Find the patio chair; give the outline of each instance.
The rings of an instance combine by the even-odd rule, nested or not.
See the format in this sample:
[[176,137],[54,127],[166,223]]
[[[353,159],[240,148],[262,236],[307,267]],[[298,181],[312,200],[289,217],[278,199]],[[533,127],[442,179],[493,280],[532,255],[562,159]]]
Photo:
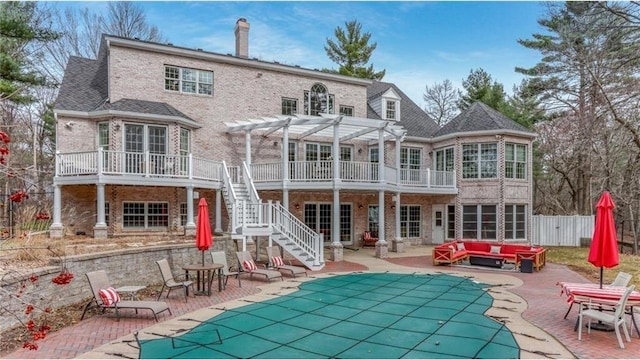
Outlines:
[[616,286],[627,287],[630,282],[632,278],[632,275],[628,273],[623,272],[619,272],[614,280],[611,284],[611,286]]
[[292,265],[291,262],[285,264],[284,260],[281,254],[280,247],[276,246],[270,246],[266,248],[269,260],[270,266],[276,269],[281,272],[284,271],[289,272],[294,278],[297,275],[305,274],[303,275],[308,276],[306,269],[304,267]]
[[603,311],[602,307],[603,303],[591,303],[590,300],[586,306],[580,306],[578,329],[578,339],[581,340],[583,318],[588,317],[588,333],[591,333],[591,320],[596,320],[605,324],[612,325],[615,331],[619,346],[624,349],[624,344],[620,332],[620,328],[623,328],[627,342],[630,342],[630,335],[626,325],[625,309],[627,300],[629,296],[636,286],[634,285],[628,287],[622,296],[613,308],[613,313]]
[[363,234],[362,239],[363,237],[363,247],[366,246],[375,246],[378,240],[378,238],[373,236],[370,231],[364,231]]
[[229,276],[235,276],[238,281],[240,288],[241,286],[241,280],[239,276],[239,271],[232,271],[227,263],[226,254],[224,251],[218,251],[216,252],[211,252],[212,261],[216,264],[221,264],[224,266],[218,271],[222,271],[222,275],[224,276],[223,287],[226,287],[227,282]]
[[265,276],[270,283],[271,279],[280,278],[282,281],[283,279],[282,273],[278,271],[258,268],[249,251],[240,251],[236,252],[238,260],[241,273],[248,273],[250,280],[254,274]]
[[[610,285],[613,286],[617,286],[624,287],[628,286],[628,285],[632,279],[632,275],[624,272],[619,272],[614,280]],[[575,303],[582,306],[583,302],[579,300],[574,300],[565,314],[564,318],[566,319],[574,303]]]
[[103,314],[108,309],[114,309],[117,321],[120,316],[119,310],[126,309],[134,309],[137,315],[139,309],[144,309],[149,310],[153,313],[154,319],[158,322],[157,314],[168,311],[170,315],[173,315],[167,303],[158,301],[139,301],[135,300],[121,301],[117,298],[117,293],[113,292],[116,297],[113,301],[107,304],[103,299],[100,293],[103,292],[112,293],[108,289],[112,288],[105,270],[100,270],[86,273],[87,279],[93,295],[93,299],[85,306],[81,319],[82,321],[86,313],[90,308],[96,307],[102,310]]
[[187,280],[181,277],[177,278],[173,276],[170,266],[167,259],[157,260],[156,262],[160,270],[163,281],[163,285],[161,291],[159,292],[157,300],[159,300],[165,288],[167,288],[167,292],[166,299],[172,290],[178,288],[183,288],[185,292],[185,302],[187,302],[189,292],[187,288],[191,287],[194,294],[196,293],[193,289],[193,281]]

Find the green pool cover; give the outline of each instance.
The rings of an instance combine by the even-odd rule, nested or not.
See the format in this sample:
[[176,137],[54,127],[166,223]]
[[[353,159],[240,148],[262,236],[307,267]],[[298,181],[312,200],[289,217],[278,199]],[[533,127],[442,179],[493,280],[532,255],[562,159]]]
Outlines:
[[[225,311],[188,331],[172,337],[140,340],[140,358],[392,358],[519,358],[520,350],[511,332],[502,324],[484,315],[494,300],[484,290],[487,286],[462,277],[439,274],[354,273],[309,281],[302,284],[296,292],[270,300]],[[215,330],[220,334],[221,343]]]

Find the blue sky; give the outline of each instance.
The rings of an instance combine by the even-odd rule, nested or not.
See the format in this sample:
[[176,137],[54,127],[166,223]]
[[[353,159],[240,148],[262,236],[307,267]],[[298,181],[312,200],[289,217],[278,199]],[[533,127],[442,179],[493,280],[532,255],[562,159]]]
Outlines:
[[[527,39],[542,31],[537,22],[545,13],[545,4],[537,2],[345,2],[141,2],[150,23],[157,25],[170,42],[176,45],[197,48],[225,54],[235,52],[234,26],[237,19],[244,16],[250,24],[249,43],[249,57],[310,68],[338,68],[327,58],[324,48],[327,38],[334,38],[335,28],[354,18],[361,23],[364,31],[372,34],[371,42],[378,42],[370,62],[376,70],[386,69],[385,81],[395,83],[420,106],[424,105],[422,98],[426,86],[448,79],[458,88],[472,69],[483,68],[510,93],[514,84],[519,84],[523,77],[513,71],[516,66],[530,67],[541,59],[540,53],[525,48],[517,43],[517,39]],[[103,7],[103,3],[89,3],[89,5]],[[88,3],[75,3],[82,6]]]

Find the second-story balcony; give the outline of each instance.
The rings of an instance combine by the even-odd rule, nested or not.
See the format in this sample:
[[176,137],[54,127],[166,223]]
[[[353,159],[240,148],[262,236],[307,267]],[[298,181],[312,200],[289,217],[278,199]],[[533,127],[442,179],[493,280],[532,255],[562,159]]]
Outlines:
[[[286,186],[291,189],[327,189],[337,187],[354,190],[379,190],[427,193],[457,193],[455,172],[436,171],[429,169],[407,169],[384,165],[384,182],[380,177],[380,164],[369,162],[340,161],[338,175],[334,174],[334,162],[330,160],[322,161],[296,161],[288,162],[288,172],[283,172],[284,164],[280,162],[251,164],[250,168],[251,177],[258,190],[279,190]],[[57,184],[72,184],[95,183],[97,177],[103,178],[105,183],[174,186],[181,186],[188,182],[194,182],[200,186],[218,188],[223,176],[223,161],[206,159],[188,155],[172,155],[105,150],[101,150],[56,154],[56,174]],[[239,167],[228,166],[228,170],[233,182],[239,182]]]
[[289,188],[297,188],[301,189],[313,187],[319,188],[332,187],[339,181],[341,188],[350,189],[380,189],[380,185],[384,184],[384,190],[429,193],[457,193],[455,172],[435,171],[428,168],[418,169],[400,169],[384,164],[384,182],[380,177],[380,164],[370,162],[340,161],[338,175],[334,175],[334,162],[330,160],[323,161],[293,161],[288,163],[288,170],[283,172],[284,163],[264,163],[252,164],[250,168],[252,179],[257,189],[276,189],[279,183],[287,182]]

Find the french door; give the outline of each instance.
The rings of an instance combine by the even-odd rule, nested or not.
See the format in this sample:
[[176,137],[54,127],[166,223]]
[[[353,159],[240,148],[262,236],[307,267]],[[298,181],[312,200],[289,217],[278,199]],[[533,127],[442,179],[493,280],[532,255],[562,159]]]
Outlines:
[[[125,164],[126,172],[131,173],[146,173],[147,167],[150,174],[161,174],[163,173],[167,144],[166,127],[137,124],[125,124],[124,136]],[[148,150],[150,155],[148,163],[145,154]]]

